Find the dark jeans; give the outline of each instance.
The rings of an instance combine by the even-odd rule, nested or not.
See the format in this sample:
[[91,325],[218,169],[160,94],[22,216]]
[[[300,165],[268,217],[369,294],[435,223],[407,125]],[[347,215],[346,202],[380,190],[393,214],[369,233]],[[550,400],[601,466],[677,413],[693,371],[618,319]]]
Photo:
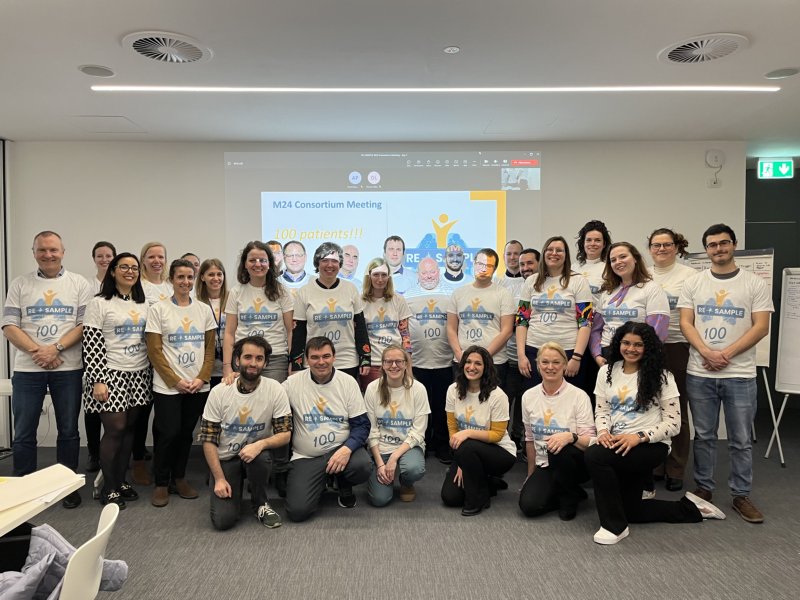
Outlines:
[[686,385],[687,366],[689,354],[689,343],[670,343],[664,345],[667,362],[667,366],[673,375],[680,394],[681,426],[680,432],[672,440],[670,453],[667,458],[664,465],[659,465],[656,469],[656,474],[665,474],[668,478],[683,479],[690,449],[689,400]]
[[171,480],[184,479],[193,437],[193,432],[199,418],[203,411],[209,392],[200,392],[193,394],[176,394],[172,395],[153,392],[154,412],[154,477],[156,486],[167,486]]
[[630,450],[626,456],[617,453],[598,444],[588,448],[585,453],[585,460],[593,482],[596,504],[601,526],[615,535],[622,533],[630,523],[658,522],[679,523],[702,522],[702,515],[693,503],[684,498],[679,501],[645,500],[641,498],[644,482],[651,476],[653,468],[665,460],[668,450],[665,443],[643,443]]
[[525,379],[519,371],[517,362],[509,360],[507,369],[506,380],[503,390],[508,397],[510,414],[509,434],[518,446],[523,445],[524,437],[524,427],[522,422],[521,405],[521,397],[525,389]]
[[435,369],[427,369],[412,367],[414,378],[422,383],[426,390],[431,411],[425,436],[428,451],[449,450],[449,434],[447,426],[445,409],[446,393],[449,386],[453,381],[453,373],[450,367]]
[[58,371],[14,372],[12,379],[12,408],[14,424],[13,457],[13,476],[22,476],[35,472],[37,468],[37,431],[45,396],[49,392],[51,396],[57,431],[57,462],[77,472],[80,444],[78,422],[81,406],[82,369],[69,371]]
[[[497,444],[489,443],[472,439],[467,439],[453,453],[453,461],[445,477],[441,491],[442,501],[448,506],[461,507],[471,509],[484,507],[491,495],[490,482],[490,477],[501,477],[513,467],[516,461],[516,457]],[[453,480],[459,467],[462,469],[463,488],[458,486]]]
[[273,462],[271,452],[267,450],[260,453],[253,461],[246,463],[237,456],[220,462],[224,476],[231,488],[231,498],[219,498],[214,492],[215,479],[210,476],[210,518],[215,529],[220,530],[230,529],[239,520],[244,478],[248,478],[251,495],[251,502],[254,512],[260,506],[268,502],[267,490]]
[[578,490],[580,484],[589,479],[589,473],[584,460],[584,452],[572,445],[567,445],[558,454],[548,453],[548,467],[536,467],[534,471],[524,484],[520,494],[519,503],[520,508],[527,517],[535,517],[560,508],[576,508],[581,496]]

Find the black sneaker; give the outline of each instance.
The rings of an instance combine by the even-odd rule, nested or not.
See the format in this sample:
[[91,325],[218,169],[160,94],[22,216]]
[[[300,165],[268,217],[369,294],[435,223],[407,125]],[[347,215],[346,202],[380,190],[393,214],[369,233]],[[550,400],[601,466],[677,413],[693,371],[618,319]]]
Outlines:
[[120,493],[117,491],[110,491],[102,496],[101,501],[102,505],[106,505],[110,503],[116,504],[120,510],[124,510],[126,508],[126,504]]
[[345,486],[340,483],[339,487],[339,491],[338,504],[343,508],[352,508],[356,506],[356,498],[353,492],[352,486]]
[[445,465],[450,465],[452,462],[452,452],[449,447],[438,448],[434,453],[439,462]]
[[124,500],[129,501],[137,500],[139,497],[139,495],[133,487],[127,482],[123,482],[120,486],[118,490],[119,494]]
[[258,507],[256,517],[266,528],[276,528],[282,526],[282,520],[279,514],[270,507],[269,503],[265,503]]
[[65,497],[62,501],[62,506],[67,509],[72,509],[77,507],[81,504],[82,500],[79,491],[74,491]]

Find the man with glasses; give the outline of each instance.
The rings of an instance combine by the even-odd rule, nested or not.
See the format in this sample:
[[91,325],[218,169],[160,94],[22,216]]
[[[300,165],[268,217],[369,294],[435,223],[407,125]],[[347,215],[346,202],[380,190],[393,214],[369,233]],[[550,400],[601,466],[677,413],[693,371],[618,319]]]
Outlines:
[[285,269],[280,278],[281,283],[288,288],[299,288],[306,284],[310,279],[309,274],[305,271],[306,257],[306,250],[303,244],[299,241],[293,240],[285,244],[283,257]]
[[492,355],[500,380],[500,385],[504,387],[508,359],[506,351],[506,344],[512,333],[516,307],[511,292],[494,282],[492,278],[499,261],[497,253],[492,248],[483,248],[477,253],[474,263],[475,280],[471,284],[461,286],[454,291],[447,312],[447,323],[448,339],[456,363],[460,361],[464,349],[472,345],[484,347]]
[[[13,444],[13,476],[24,476],[37,470],[37,430],[45,396],[49,389],[55,416],[57,431],[57,461],[75,471],[78,467],[79,449],[78,421],[81,404],[81,383],[83,367],[81,353],[81,340],[84,314],[91,295],[91,287],[83,277],[65,270],[62,265],[65,250],[60,235],[52,231],[42,231],[33,240],[33,255],[38,265],[37,271],[17,278],[10,285],[3,312],[2,328],[5,336],[17,350],[12,381],[12,406],[15,432]],[[64,508],[76,508],[81,502],[81,496],[76,490],[63,499]]]
[[736,266],[734,257],[737,241],[733,231],[728,225],[718,224],[708,228],[703,235],[702,242],[711,261],[711,268],[693,276],[685,282],[678,303],[681,330],[691,346],[687,371],[687,389],[695,430],[694,447],[694,475],[697,486],[694,494],[709,502],[712,498],[720,405],[724,408],[730,459],[730,473],[728,482],[733,498],[733,507],[746,522],[761,523],[764,517],[749,498],[752,484],[752,445],[751,428],[757,409],[756,343],[768,334],[770,315],[774,310],[768,287],[761,278]]

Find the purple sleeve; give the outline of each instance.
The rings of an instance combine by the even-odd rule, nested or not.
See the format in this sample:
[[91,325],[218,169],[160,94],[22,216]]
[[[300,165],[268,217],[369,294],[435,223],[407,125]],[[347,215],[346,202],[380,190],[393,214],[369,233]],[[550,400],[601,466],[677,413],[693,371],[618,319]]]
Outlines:
[[669,315],[658,314],[646,315],[645,322],[653,327],[657,335],[662,342],[666,341],[668,333],[669,319]]
[[594,312],[593,317],[589,345],[590,351],[593,357],[598,357],[601,353],[601,343],[602,333],[604,326],[604,320],[602,315],[598,312]]

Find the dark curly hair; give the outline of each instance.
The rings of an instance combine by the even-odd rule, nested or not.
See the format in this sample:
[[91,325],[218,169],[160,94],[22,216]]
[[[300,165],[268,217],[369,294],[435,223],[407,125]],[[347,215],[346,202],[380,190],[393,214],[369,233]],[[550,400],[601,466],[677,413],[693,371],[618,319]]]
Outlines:
[[650,406],[656,398],[660,396],[662,388],[667,382],[665,354],[663,344],[651,325],[644,323],[629,321],[617,329],[611,342],[606,381],[608,385],[612,385],[612,367],[618,361],[623,360],[620,349],[621,341],[626,334],[631,334],[639,336],[644,344],[644,352],[639,363],[638,380],[638,387],[636,401],[639,408],[643,410]]
[[576,257],[576,261],[580,264],[586,263],[586,252],[584,247],[586,235],[591,231],[599,231],[603,238],[604,246],[601,252],[601,260],[605,261],[612,241],[610,233],[605,224],[599,220],[591,220],[584,225],[578,232],[576,246],[577,250]]
[[492,357],[486,349],[476,345],[467,348],[463,353],[461,359],[458,364],[457,374],[455,380],[459,399],[465,400],[468,389],[468,381],[464,373],[464,369],[467,358],[472,354],[479,354],[484,364],[484,370],[480,380],[479,401],[481,403],[485,402],[493,390],[499,386],[499,379],[497,373]]

